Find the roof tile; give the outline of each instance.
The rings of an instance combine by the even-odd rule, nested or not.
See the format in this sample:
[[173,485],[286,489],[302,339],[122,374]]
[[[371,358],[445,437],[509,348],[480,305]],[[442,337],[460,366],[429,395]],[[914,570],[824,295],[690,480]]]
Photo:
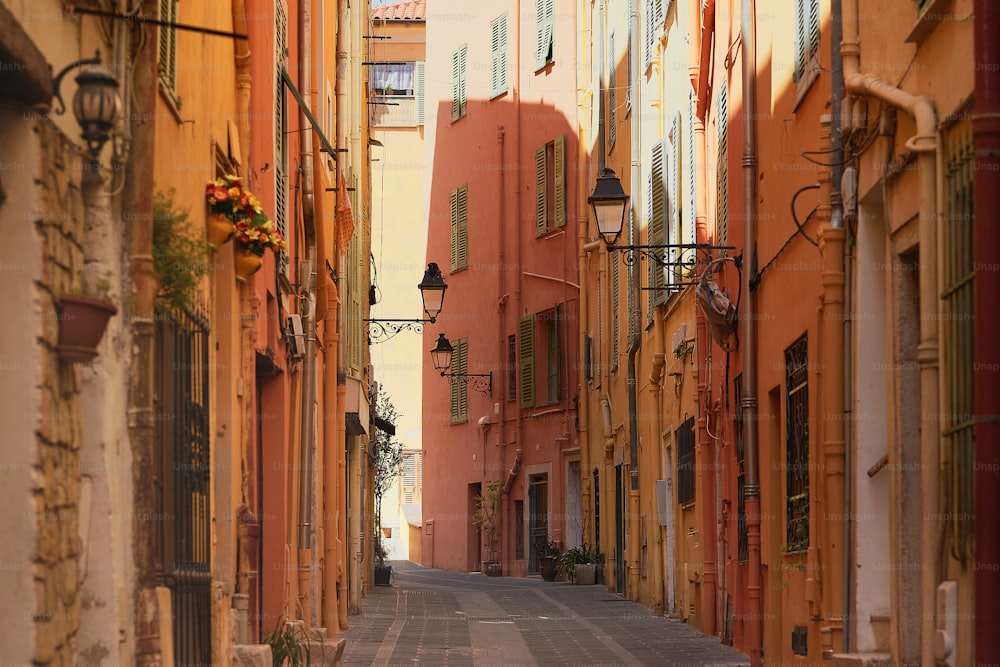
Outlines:
[[406,0],[404,1],[372,8],[371,13],[372,20],[399,21],[425,21],[426,5],[426,0]]

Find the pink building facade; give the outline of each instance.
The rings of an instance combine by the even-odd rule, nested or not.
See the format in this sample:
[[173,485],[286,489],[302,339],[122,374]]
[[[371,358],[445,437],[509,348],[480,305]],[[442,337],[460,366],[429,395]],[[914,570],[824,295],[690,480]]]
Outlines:
[[[430,351],[443,333],[455,350],[448,377],[442,377],[429,362],[424,365],[423,443],[425,448],[422,564],[457,571],[479,570],[484,561],[498,561],[503,575],[522,576],[538,572],[538,552],[552,539],[564,548],[580,544],[584,533],[580,497],[580,454],[577,425],[579,360],[577,226],[586,212],[578,208],[579,139],[576,106],[576,14],[556,14],[551,3],[496,2],[481,6],[442,0],[428,13],[425,109],[428,237],[426,261],[439,263],[449,287],[441,316],[424,330],[424,348]],[[502,489],[497,543],[489,544],[473,519],[477,497],[497,481]]]

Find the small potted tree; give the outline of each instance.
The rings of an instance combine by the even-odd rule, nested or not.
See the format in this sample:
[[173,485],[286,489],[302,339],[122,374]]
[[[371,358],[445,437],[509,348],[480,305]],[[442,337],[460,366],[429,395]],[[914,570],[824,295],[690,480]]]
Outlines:
[[[369,462],[373,476],[373,490],[375,501],[375,534],[373,543],[375,562],[375,585],[390,585],[391,567],[388,563],[388,551],[383,541],[381,522],[382,499],[395,483],[402,469],[402,443],[394,439],[394,435],[377,428],[369,450]],[[399,415],[387,394],[380,394],[376,404],[378,417],[393,425]]]
[[544,581],[554,581],[559,573],[558,565],[561,554],[562,553],[560,543],[549,536],[549,540],[536,551],[536,558],[539,564],[540,573]]
[[596,581],[596,573],[599,556],[597,550],[585,544],[569,548],[559,556],[558,570],[565,575],[570,582],[581,585],[593,585]]
[[499,531],[499,518],[502,489],[502,481],[496,480],[487,484],[486,493],[477,495],[476,500],[476,510],[473,520],[479,527],[486,542],[486,551],[488,558],[482,562],[482,572],[488,576],[502,576],[502,566],[498,559]]

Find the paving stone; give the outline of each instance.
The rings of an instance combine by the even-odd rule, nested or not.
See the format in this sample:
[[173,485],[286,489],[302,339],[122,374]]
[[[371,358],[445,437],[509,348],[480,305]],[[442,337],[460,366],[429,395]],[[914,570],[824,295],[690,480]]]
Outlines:
[[750,666],[748,657],[679,621],[655,615],[647,608],[617,596],[601,586],[580,586],[531,578],[497,577],[441,571],[405,562],[393,562],[393,586],[373,588],[363,603],[363,613],[350,617],[350,631],[339,636],[347,641],[342,661],[344,667],[412,665],[458,667],[528,667],[558,665],[597,667],[656,665],[665,667]]

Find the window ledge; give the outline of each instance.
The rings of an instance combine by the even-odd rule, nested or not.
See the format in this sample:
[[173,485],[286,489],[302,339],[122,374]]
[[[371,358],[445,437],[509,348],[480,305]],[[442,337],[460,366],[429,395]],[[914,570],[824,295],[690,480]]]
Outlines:
[[953,0],[931,0],[928,4],[920,13],[915,23],[905,41],[911,43],[920,44],[936,29],[939,24],[947,20],[956,18],[949,10],[953,7]]
[[161,77],[158,81],[158,87],[161,95],[178,124],[181,124],[185,121],[180,112],[181,101],[180,97],[176,95],[176,91],[169,87]]
[[795,103],[792,110],[795,113],[813,85],[818,79],[820,70],[820,66],[818,57],[814,57],[805,65],[799,79],[796,83],[796,94]]

